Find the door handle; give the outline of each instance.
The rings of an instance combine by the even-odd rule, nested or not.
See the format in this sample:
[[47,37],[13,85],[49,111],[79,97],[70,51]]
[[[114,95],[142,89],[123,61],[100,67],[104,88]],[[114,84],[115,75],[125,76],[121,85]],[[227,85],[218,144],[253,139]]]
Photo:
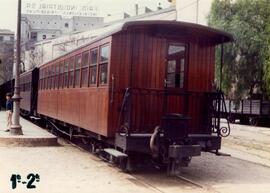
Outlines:
[[167,79],[164,79],[164,87],[167,87],[167,83],[168,83]]

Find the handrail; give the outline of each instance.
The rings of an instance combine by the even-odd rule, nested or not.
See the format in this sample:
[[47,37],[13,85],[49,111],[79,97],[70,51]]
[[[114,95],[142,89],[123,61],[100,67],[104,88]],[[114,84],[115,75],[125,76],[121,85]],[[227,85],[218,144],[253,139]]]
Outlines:
[[[214,123],[209,121],[204,125],[210,128],[213,128],[212,132],[216,132],[219,136],[224,137],[228,136],[230,133],[230,126],[228,123],[228,127],[221,127],[220,122],[220,116],[222,105],[226,109],[223,93],[219,91],[211,92],[207,92],[185,91],[187,92],[181,91],[175,91],[168,89],[144,88],[125,88],[124,94],[118,121],[119,130],[121,128],[125,128],[125,131],[121,131],[129,135],[131,128],[128,128],[132,125],[132,121],[130,116],[131,110],[131,96],[141,95],[143,96],[144,94],[149,95],[161,95],[165,96],[163,100],[163,106],[166,106],[166,95],[167,96],[171,95],[187,97],[185,104],[188,105],[189,98],[191,97],[195,99],[198,97],[198,99],[205,96],[207,98],[209,109],[207,107],[207,119],[214,119]],[[188,108],[186,112],[184,107],[184,112],[188,113]],[[165,112],[163,109],[163,114],[167,112],[165,108]]]

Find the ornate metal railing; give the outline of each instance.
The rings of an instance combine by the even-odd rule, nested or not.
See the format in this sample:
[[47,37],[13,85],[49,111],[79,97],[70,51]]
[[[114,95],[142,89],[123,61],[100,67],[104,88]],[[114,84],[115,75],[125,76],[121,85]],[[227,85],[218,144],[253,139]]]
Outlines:
[[221,125],[221,111],[223,112],[227,112],[227,108],[225,103],[224,94],[223,92],[217,91],[219,92],[214,92],[210,94],[212,99],[211,102],[210,110],[212,111],[212,132],[217,134],[222,137],[226,137],[230,135],[230,130],[231,132],[229,121],[227,117],[225,117],[226,123],[228,125]]
[[[129,88],[126,88],[124,92],[123,97],[118,123],[121,132],[128,134],[132,132],[139,132],[133,127],[146,127],[148,129],[152,129],[158,124],[161,119],[161,117],[167,113],[168,103],[168,97],[171,96],[182,97],[183,101],[182,111],[181,113],[185,116],[190,116],[189,113],[190,111],[189,106],[191,101],[195,102],[201,105],[202,110],[200,113],[199,118],[203,119],[201,126],[205,128],[205,131],[209,131],[218,135],[222,137],[227,137],[230,133],[230,126],[227,120],[227,126],[221,125],[220,118],[221,120],[221,109],[226,110],[226,107],[223,92],[185,92],[172,90],[160,89]],[[151,100],[155,100],[159,102],[160,106],[156,109],[157,111],[154,115],[149,115],[150,110],[146,107],[149,107],[149,101],[151,104]],[[143,117],[139,120],[134,120],[137,116],[148,116],[148,118]],[[149,119],[150,119],[154,125],[152,125],[144,119]],[[135,99],[141,103],[133,104]],[[134,106],[139,105],[140,107]],[[191,119],[192,122],[192,116]]]

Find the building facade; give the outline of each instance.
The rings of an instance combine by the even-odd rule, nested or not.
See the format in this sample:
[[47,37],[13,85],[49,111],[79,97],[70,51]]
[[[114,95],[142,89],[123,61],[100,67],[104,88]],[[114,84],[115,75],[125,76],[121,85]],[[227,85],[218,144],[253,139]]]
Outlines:
[[[59,31],[60,35],[53,39],[44,39],[41,37],[37,38],[43,41],[39,41],[34,44],[34,49],[29,52],[25,58],[26,60],[26,66],[31,66],[31,63],[35,63],[35,66],[45,63],[66,53],[93,40],[101,31],[108,30],[119,24],[126,21],[141,20],[158,20],[181,21],[201,24],[203,25],[207,25],[207,16],[209,12],[211,5],[212,0],[203,0],[194,1],[190,2],[190,0],[168,0],[172,3],[170,7],[163,9],[162,8],[154,11],[144,7],[139,9],[138,4],[133,15],[129,15],[126,13],[121,14],[116,17],[112,16],[108,16],[103,20],[105,21],[104,25],[94,26],[88,30],[85,27],[84,29],[85,23],[73,20],[68,26],[74,26],[74,31],[64,34]],[[62,22],[61,27],[63,28],[67,22]],[[82,28],[83,30],[76,29],[77,26]],[[63,32],[63,29],[59,30]],[[34,60],[35,62],[30,62]]]
[[22,43],[29,42],[37,42],[42,40],[51,39],[61,36],[61,35],[71,33],[77,31],[82,31],[89,30],[103,23],[103,17],[84,17],[74,16],[70,18],[65,18],[59,15],[40,15],[22,14],[22,30],[21,35]]
[[74,16],[69,18],[63,17],[59,15],[41,15],[27,14],[23,14],[21,20],[21,33],[22,55],[22,60],[24,61],[25,67],[23,70],[27,70],[39,64],[44,60],[39,60],[41,54],[44,55],[43,50],[37,50],[34,45],[39,42],[45,41],[52,40],[59,37],[76,32],[76,33],[82,31],[90,30],[98,26],[103,24],[103,17],[88,17]]
[[53,39],[45,39],[41,41],[37,42],[33,45],[33,49],[31,49],[25,52],[25,62],[26,70],[35,66],[37,66],[47,62],[64,54],[83,45],[88,43],[96,38],[100,33],[104,33],[104,31],[109,31],[115,28],[122,23],[127,21],[142,20],[176,20],[176,12],[175,7],[168,7],[170,8],[163,9],[156,11],[146,11],[141,14],[131,17],[127,17],[121,18],[115,21],[111,21],[103,24],[103,25],[95,27],[89,30],[83,31],[76,31],[62,35]]

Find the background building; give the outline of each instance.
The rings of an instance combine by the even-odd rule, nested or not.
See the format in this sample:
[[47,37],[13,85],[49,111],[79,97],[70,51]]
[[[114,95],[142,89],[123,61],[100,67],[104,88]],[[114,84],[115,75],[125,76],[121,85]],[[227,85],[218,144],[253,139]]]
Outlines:
[[1,30],[0,28],[0,58],[1,62],[0,67],[0,84],[9,80],[12,78],[13,69],[14,57],[14,32],[13,32],[9,30]]
[[177,20],[179,21],[183,21],[187,22],[196,23],[204,25],[207,25],[207,17],[210,11],[212,2],[214,0],[168,0],[171,1],[176,6],[177,16]]
[[22,22],[21,24],[22,28],[21,33],[22,55],[22,59],[25,65],[24,64],[23,70],[26,70],[35,66],[44,61],[41,57],[45,54],[45,50],[37,50],[34,45],[39,42],[44,41],[50,40],[76,32],[90,30],[98,26],[103,24],[103,17],[88,17],[74,16],[69,18],[63,17],[59,15],[42,15],[26,14],[22,14]]
[[174,6],[168,8],[155,11],[149,11],[149,9],[143,9],[147,11],[142,12],[138,11],[138,15],[125,17],[121,18],[115,18],[116,20],[111,21],[104,24],[85,31],[76,31],[62,35],[53,39],[47,39],[40,41],[36,42],[31,49],[25,52],[25,69],[27,70],[30,68],[43,64],[64,54],[83,45],[88,43],[96,38],[100,34],[112,30],[123,23],[127,21],[144,20],[176,20],[176,11]]
[[[104,20],[96,17],[73,17],[69,19],[62,18],[61,16],[31,15],[25,17],[31,26],[26,28],[32,31],[23,35],[28,34],[28,43],[28,48],[25,53],[24,61],[25,61],[26,70],[35,66],[37,66],[47,62],[91,41],[101,32],[111,29],[118,24],[126,21],[141,20],[161,20],[180,21],[196,23],[204,25],[207,25],[207,18],[211,5],[212,0],[197,0],[193,1],[187,0],[167,0],[171,2],[171,6],[167,8],[163,8],[159,5],[154,11],[144,6],[142,7],[135,3],[133,12],[123,12],[119,14],[106,16]],[[102,24],[103,20],[104,24]]]
[[65,18],[59,15],[42,15],[22,14],[22,30],[21,34],[22,44],[29,44],[43,40],[55,38],[65,34],[71,33],[77,31],[82,31],[89,30],[103,23],[103,17],[84,17],[74,16],[70,18]]

